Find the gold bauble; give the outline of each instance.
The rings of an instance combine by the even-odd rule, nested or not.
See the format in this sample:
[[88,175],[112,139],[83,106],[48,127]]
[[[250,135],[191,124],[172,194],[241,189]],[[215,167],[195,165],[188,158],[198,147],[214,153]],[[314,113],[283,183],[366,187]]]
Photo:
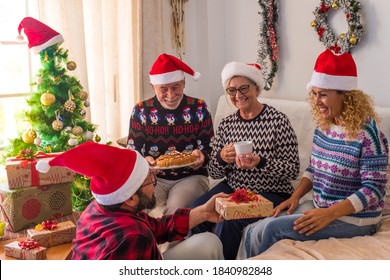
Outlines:
[[69,112],[73,113],[76,107],[76,106],[75,102],[71,100],[67,100],[64,105],[64,109]]
[[341,33],[339,36],[340,39],[343,39],[345,37],[345,33]]
[[334,9],[335,10],[339,8],[339,6],[337,2],[333,2],[331,6],[333,10]]
[[356,36],[351,36],[349,40],[349,42],[353,45],[355,45],[357,43],[357,39]]
[[101,137],[100,136],[96,134],[95,138],[94,139],[95,142],[100,142],[101,141]]
[[42,94],[40,98],[41,103],[45,106],[49,106],[53,104],[56,100],[56,99],[55,95],[49,92]]
[[22,134],[22,139],[25,143],[29,144],[33,143],[35,138],[37,137],[36,132],[32,129],[30,129],[26,131]]
[[73,61],[69,61],[66,66],[68,70],[72,71],[76,69],[77,68],[77,64]]
[[317,26],[317,22],[316,21],[312,21],[310,25],[310,26],[314,28],[315,27]]
[[80,91],[79,94],[80,99],[84,101],[87,100],[88,96],[88,93],[84,91]]
[[54,122],[53,120],[52,127],[53,129],[57,131],[59,131],[63,129],[63,122],[59,120],[55,120]]
[[77,136],[81,135],[83,132],[83,131],[82,127],[78,126],[75,126],[72,130],[72,134],[76,135]]

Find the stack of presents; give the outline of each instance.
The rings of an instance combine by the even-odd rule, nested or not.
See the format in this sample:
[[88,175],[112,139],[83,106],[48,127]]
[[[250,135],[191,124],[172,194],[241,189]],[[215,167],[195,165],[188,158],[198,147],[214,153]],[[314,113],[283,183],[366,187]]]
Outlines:
[[71,242],[75,235],[76,225],[71,221],[60,222],[58,223],[54,220],[72,213],[72,196],[71,185],[74,179],[75,173],[65,168],[59,167],[52,167],[48,173],[39,173],[35,168],[37,161],[42,158],[51,158],[59,154],[41,154],[32,159],[26,159],[18,157],[7,158],[5,167],[7,175],[7,182],[0,187],[0,197],[1,219],[7,226],[6,230],[15,233],[22,231],[26,231],[26,239],[22,241],[16,241],[9,243],[4,246],[5,255],[23,259],[46,259],[46,248],[61,244]]

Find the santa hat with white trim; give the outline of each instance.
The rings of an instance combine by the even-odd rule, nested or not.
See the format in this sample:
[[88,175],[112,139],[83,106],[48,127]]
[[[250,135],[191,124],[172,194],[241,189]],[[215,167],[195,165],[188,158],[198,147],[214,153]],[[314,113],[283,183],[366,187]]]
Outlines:
[[46,159],[39,160],[36,165],[36,169],[40,172],[45,173],[49,171],[51,166],[56,166],[65,167],[91,178],[90,185],[91,192],[99,204],[106,205],[112,205],[122,203],[131,197],[139,188],[149,173],[149,164],[140,153],[134,150],[124,149],[93,142],[86,142],[67,151],[50,160]]
[[152,67],[149,73],[150,83],[154,85],[165,84],[176,82],[184,79],[184,72],[192,76],[194,80],[198,80],[201,75],[198,71],[197,73],[186,64],[182,61],[174,56],[167,54],[163,53],[157,58]]
[[33,53],[36,54],[49,47],[64,42],[62,35],[48,26],[37,20],[31,17],[25,17],[20,23],[18,27],[19,39],[23,39],[23,36],[21,34],[22,30],[23,30],[28,39],[29,43],[28,46]]
[[307,86],[309,92],[313,86],[320,88],[326,89],[337,90],[353,90],[357,89],[358,82],[357,73],[357,68],[354,60],[351,54],[347,52],[339,55],[334,54],[331,50],[327,49],[319,55],[316,61],[311,79]]
[[226,64],[221,73],[222,83],[223,86],[226,90],[227,84],[227,83],[232,77],[239,76],[247,77],[248,78],[255,82],[259,89],[262,90],[263,88],[263,77],[261,71],[261,67],[260,65],[256,63],[248,64],[240,62],[236,62],[234,61],[227,64]]

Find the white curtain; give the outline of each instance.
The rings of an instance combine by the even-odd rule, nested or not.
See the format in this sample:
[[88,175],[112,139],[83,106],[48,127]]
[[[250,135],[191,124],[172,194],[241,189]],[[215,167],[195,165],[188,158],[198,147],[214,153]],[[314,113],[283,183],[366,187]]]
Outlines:
[[98,125],[97,133],[102,139],[102,143],[111,141],[115,144],[118,139],[127,136],[129,118],[134,104],[148,96],[144,91],[149,92],[147,72],[154,60],[163,49],[162,20],[162,6],[161,1],[149,0],[65,0],[39,0],[40,20],[62,34],[65,40],[61,46],[69,50],[69,60],[75,61],[78,66],[76,70],[69,74],[77,77],[84,88],[88,93],[91,106],[87,116],[92,123]]

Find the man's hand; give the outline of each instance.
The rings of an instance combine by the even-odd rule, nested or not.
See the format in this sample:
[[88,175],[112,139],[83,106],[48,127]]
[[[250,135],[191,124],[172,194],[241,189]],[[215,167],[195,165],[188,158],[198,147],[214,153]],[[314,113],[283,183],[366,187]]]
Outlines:
[[191,210],[190,215],[189,223],[189,227],[190,229],[194,227],[203,222],[208,221],[215,223],[223,222],[224,218],[215,210],[215,199],[218,197],[229,197],[229,194],[222,193],[218,193],[209,199],[206,203]]
[[205,156],[204,155],[199,149],[195,149],[194,151],[193,149],[192,155],[198,158],[196,162],[192,165],[190,167],[196,170],[203,166],[205,160]]

